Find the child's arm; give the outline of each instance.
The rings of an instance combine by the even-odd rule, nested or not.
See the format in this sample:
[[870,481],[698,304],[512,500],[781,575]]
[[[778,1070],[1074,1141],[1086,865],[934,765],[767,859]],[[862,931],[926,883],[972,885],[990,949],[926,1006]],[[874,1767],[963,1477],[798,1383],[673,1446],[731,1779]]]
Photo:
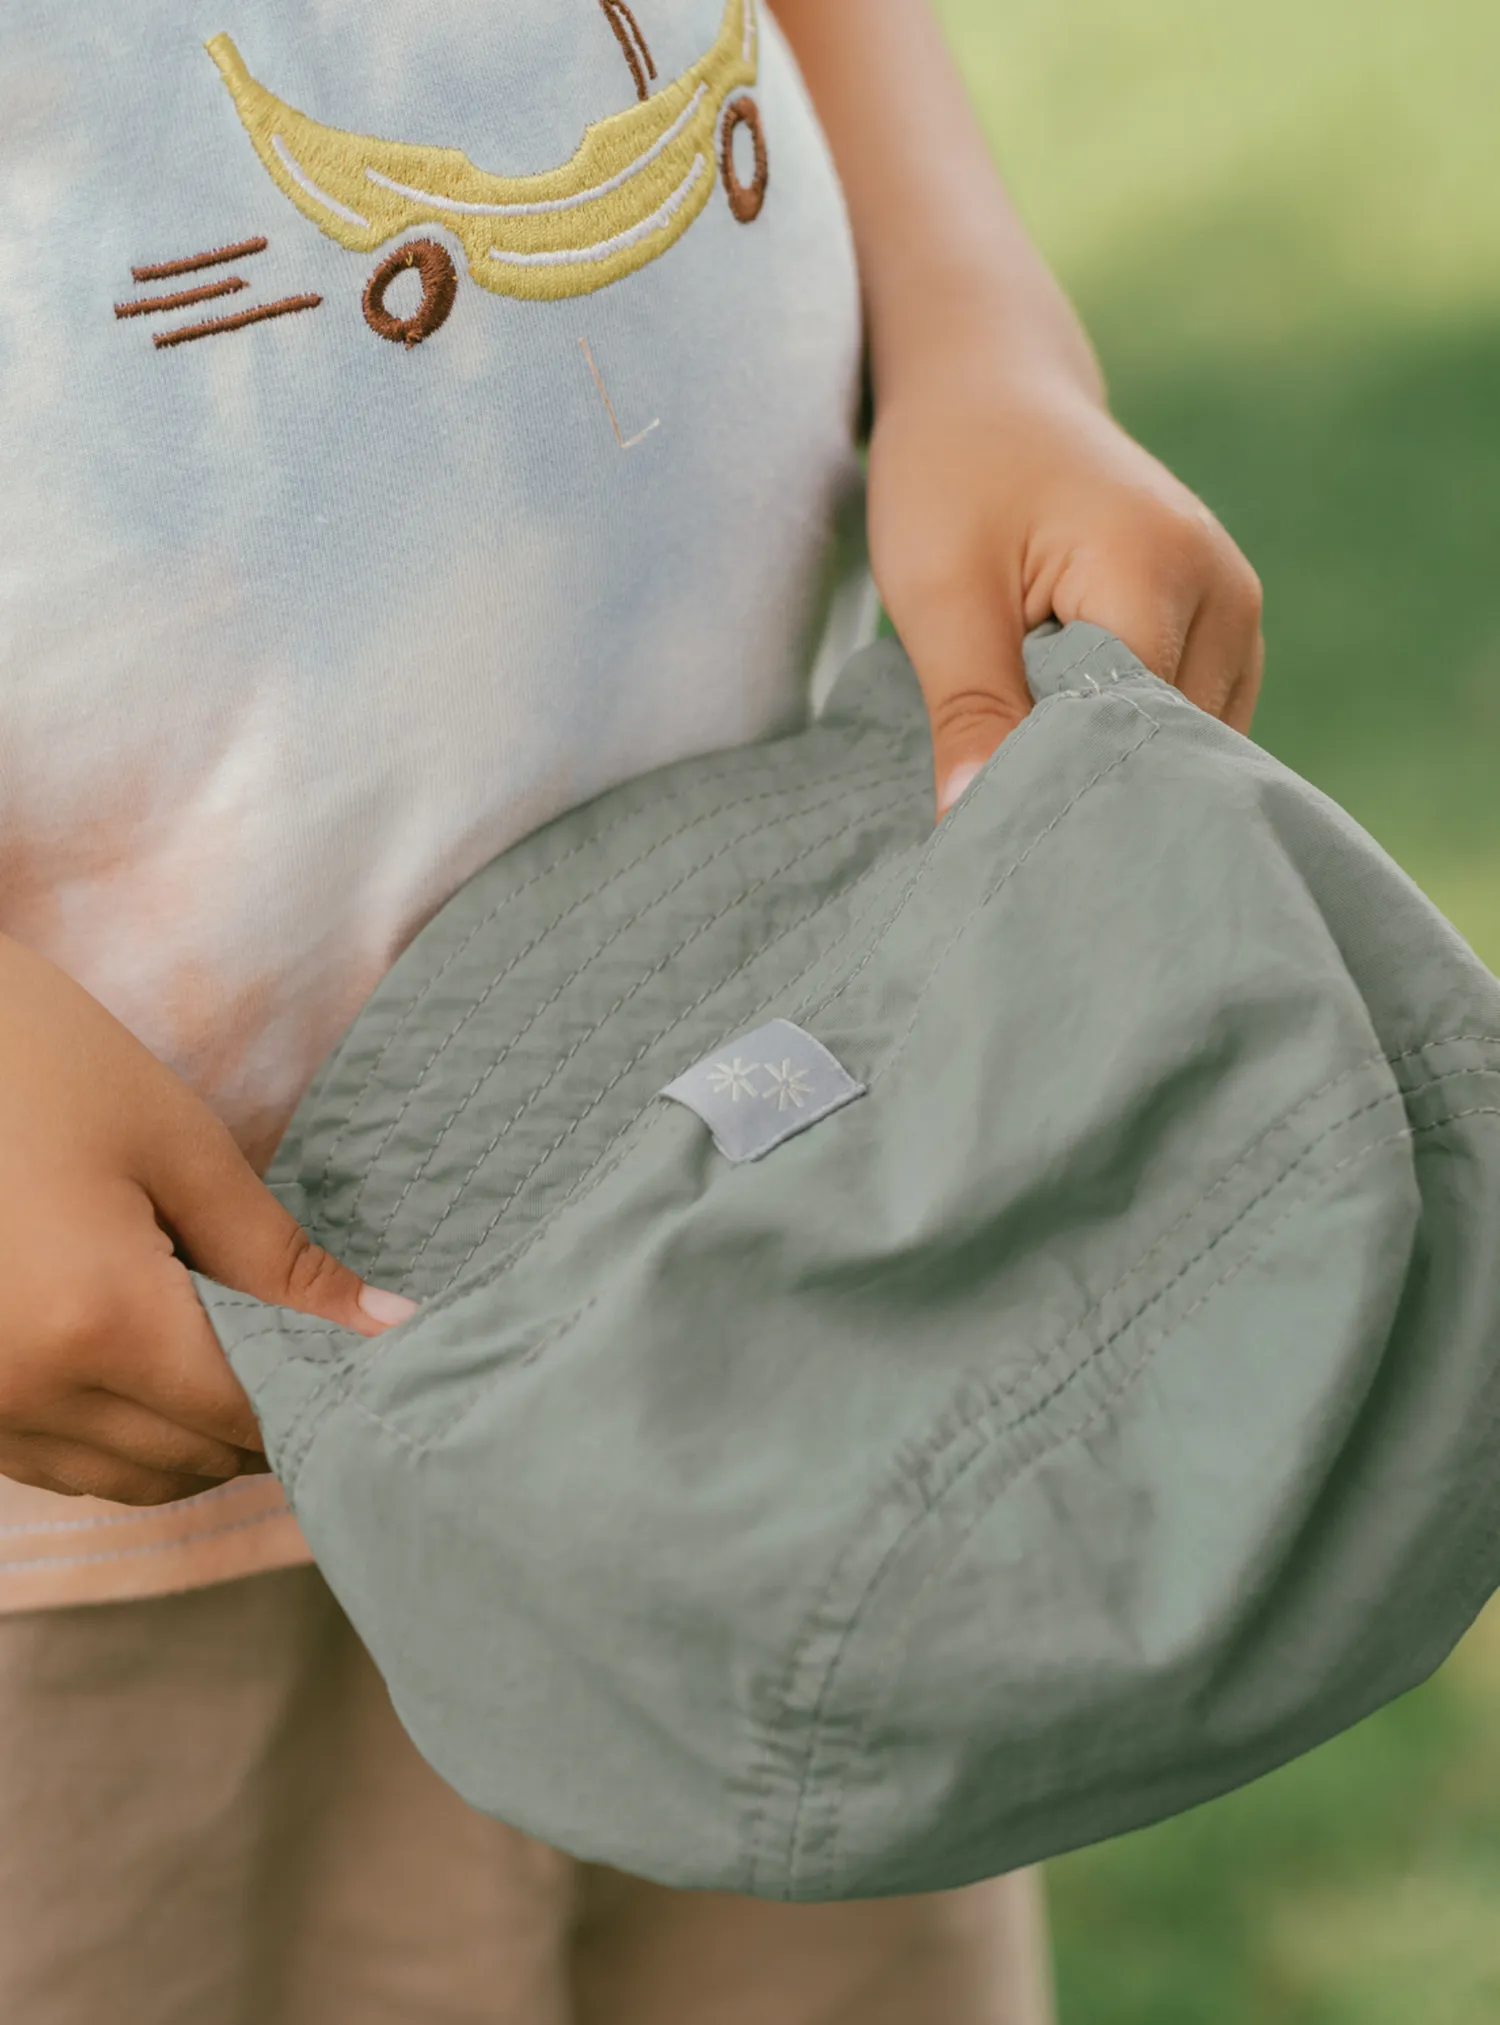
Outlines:
[[76,983],[32,952],[0,935],[0,1287],[0,1473],[40,1488],[142,1505],[164,1503],[265,1465],[250,1403],[229,1370],[173,1240],[207,1273],[267,1301],[312,1312],[370,1337],[412,1309],[401,1297],[365,1289],[354,1273],[315,1247],[254,1173],[215,1114]]
[[1072,310],[1028,238],[1005,193],[926,0],[773,0],[829,135],[846,190],[864,282],[877,410],[869,470],[873,568],[887,609],[915,661],[933,721],[940,810],[1030,707],[1019,656],[1022,633],[1047,617],[1091,620],[1117,633],[1153,671],[1240,729],[1248,727],[1261,677],[1260,588],[1254,573],[1211,513],[1109,418],[1097,362]]

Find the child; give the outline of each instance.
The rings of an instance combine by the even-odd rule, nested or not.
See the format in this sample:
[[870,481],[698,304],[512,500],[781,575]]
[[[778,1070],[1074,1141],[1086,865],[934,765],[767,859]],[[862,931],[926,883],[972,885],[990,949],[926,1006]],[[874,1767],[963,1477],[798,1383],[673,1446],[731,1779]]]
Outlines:
[[415,929],[480,863],[562,809],[667,759],[760,738],[797,719],[817,674],[858,632],[859,572],[835,534],[855,487],[862,295],[875,398],[868,520],[878,587],[919,668],[934,725],[939,813],[1026,709],[1019,637],[1049,612],[1103,623],[1206,708],[1247,724],[1261,671],[1256,581],[1214,520],[1108,419],[1090,349],[1004,200],[923,0],[778,0],[776,25],[752,0],[386,0],[166,0],[136,21],[12,0],[0,49],[0,245],[10,308],[0,366],[0,639],[0,1247],[13,1316],[0,1355],[0,1873],[0,2013],[36,2025],[274,2020],[279,2024],[721,2025],[1030,2025],[1047,2011],[1035,1902],[1026,1879],[881,1906],[794,1908],[681,1896],[573,1864],[466,1810],[417,1759],[260,1462],[255,1425],[191,1294],[184,1259],[231,1285],[377,1334],[409,1308],[311,1247],[257,1179],[322,1054]]

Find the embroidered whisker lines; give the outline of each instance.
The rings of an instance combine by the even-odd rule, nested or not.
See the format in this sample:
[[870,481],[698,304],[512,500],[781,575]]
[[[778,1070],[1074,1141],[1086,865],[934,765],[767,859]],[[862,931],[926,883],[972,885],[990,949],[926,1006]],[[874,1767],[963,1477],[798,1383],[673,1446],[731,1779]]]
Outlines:
[[242,241],[193,255],[152,264],[133,266],[132,279],[138,283],[168,279],[257,254],[267,249],[268,239],[264,236],[255,236]]
[[248,285],[240,276],[231,276],[217,282],[196,288],[160,296],[145,297],[114,304],[114,313],[117,318],[126,318],[152,313],[171,311],[244,290]]
[[617,442],[622,452],[627,451],[635,447],[660,426],[661,418],[655,418],[646,427],[627,439],[623,434],[613,403],[586,337],[580,337],[579,344],[591,374],[602,398]]
[[[320,306],[322,295],[312,293],[290,296],[153,334],[153,347],[163,349],[236,330]],[[262,234],[199,253],[131,267],[132,278],[136,283],[154,282],[191,274],[263,253],[270,241]],[[160,295],[133,298],[113,305],[117,320],[174,311],[244,291],[249,285],[240,275],[231,275],[201,286]]]
[[600,6],[627,60],[637,91],[638,99],[643,102],[649,97],[648,79],[655,82],[658,72],[648,44],[632,10],[625,0],[600,0]]
[[257,323],[314,308],[321,304],[322,297],[316,293],[284,298],[223,317],[213,319],[154,335],[153,344],[158,348],[165,348],[213,335],[244,328]]

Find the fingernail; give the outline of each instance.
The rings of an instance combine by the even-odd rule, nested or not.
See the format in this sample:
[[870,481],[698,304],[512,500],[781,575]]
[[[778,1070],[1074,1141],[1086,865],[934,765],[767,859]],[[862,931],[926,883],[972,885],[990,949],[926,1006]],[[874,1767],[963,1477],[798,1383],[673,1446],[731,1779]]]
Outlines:
[[983,770],[983,762],[969,762],[959,766],[952,771],[945,782],[940,798],[939,817],[945,816],[951,808]]
[[358,1305],[370,1319],[385,1327],[394,1326],[407,1320],[417,1312],[418,1303],[392,1291],[365,1284],[360,1292]]

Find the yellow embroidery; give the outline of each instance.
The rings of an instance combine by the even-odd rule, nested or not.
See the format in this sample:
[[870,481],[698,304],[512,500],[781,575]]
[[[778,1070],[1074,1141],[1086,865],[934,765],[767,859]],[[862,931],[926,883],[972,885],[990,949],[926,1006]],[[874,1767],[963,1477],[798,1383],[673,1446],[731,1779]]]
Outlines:
[[287,105],[252,77],[227,33],[207,43],[260,159],[284,195],[331,238],[354,251],[370,251],[419,223],[444,225],[461,240],[473,280],[495,293],[532,300],[558,300],[593,292],[643,267],[673,246],[707,205],[716,178],[715,137],[721,110],[733,90],[756,82],[758,64],[757,0],[727,0],[721,31],[711,50],[684,74],[643,101],[590,126],[572,160],[552,171],[514,178],[487,174],[456,149],[383,141],[323,126]]

